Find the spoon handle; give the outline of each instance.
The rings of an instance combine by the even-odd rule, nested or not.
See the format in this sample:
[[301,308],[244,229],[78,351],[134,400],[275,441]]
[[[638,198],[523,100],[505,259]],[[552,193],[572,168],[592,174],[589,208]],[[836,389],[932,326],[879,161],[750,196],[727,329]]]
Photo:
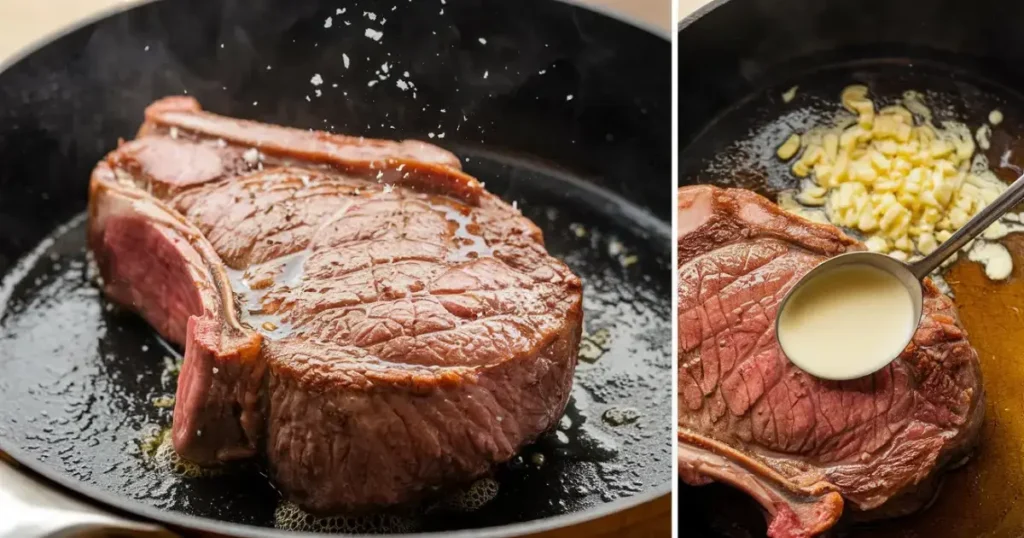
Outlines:
[[948,258],[977,236],[1012,208],[1024,200],[1024,174],[1017,179],[998,197],[990,204],[983,209],[929,255],[910,266],[911,271],[918,280],[922,279],[938,267]]

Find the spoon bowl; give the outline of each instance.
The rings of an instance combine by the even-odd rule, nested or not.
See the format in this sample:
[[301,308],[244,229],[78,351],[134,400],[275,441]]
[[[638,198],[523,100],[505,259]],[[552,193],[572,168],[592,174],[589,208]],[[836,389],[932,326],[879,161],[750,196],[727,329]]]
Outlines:
[[[783,313],[798,291],[822,279],[828,279],[837,269],[855,266],[866,266],[881,270],[895,277],[903,287],[907,289],[912,305],[912,327],[917,327],[921,320],[923,309],[923,290],[921,281],[915,274],[911,266],[885,254],[863,251],[846,253],[826,260],[804,275],[786,295],[780,304],[775,322],[776,337],[785,356],[802,370],[819,378],[840,381],[854,379],[869,375],[883,368],[897,358],[910,342],[915,331],[908,331],[904,342],[899,346],[893,346],[892,353],[877,357],[866,357],[852,368],[847,368],[844,374],[823,369],[798,353],[791,353],[791,349],[787,350],[787,340],[782,337],[780,326],[783,319]],[[863,338],[872,338],[876,336],[868,334]]]

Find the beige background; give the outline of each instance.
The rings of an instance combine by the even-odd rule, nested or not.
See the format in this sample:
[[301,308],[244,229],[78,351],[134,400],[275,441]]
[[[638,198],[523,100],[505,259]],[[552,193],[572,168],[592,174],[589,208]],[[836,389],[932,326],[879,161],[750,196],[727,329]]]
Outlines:
[[[134,4],[137,0],[0,0],[0,61],[27,45],[42,37],[85,17],[116,6]],[[672,27],[671,0],[583,0],[586,2],[625,13],[650,25],[667,30]],[[704,0],[680,0],[686,9],[692,9],[691,4],[697,5],[702,4]]]

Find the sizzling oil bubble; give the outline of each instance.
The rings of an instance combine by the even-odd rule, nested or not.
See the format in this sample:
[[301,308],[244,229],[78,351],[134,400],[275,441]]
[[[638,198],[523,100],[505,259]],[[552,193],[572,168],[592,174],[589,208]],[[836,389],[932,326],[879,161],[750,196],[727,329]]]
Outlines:
[[607,328],[603,328],[596,331],[592,334],[584,333],[581,339],[580,348],[578,355],[580,360],[592,363],[597,361],[607,351],[609,343],[611,339],[611,333]]
[[478,510],[489,503],[497,496],[499,489],[499,484],[494,478],[483,478],[476,481],[467,488],[452,494],[445,498],[437,505],[437,509],[461,512],[473,512]]
[[170,428],[164,428],[151,437],[144,438],[142,445],[143,451],[151,458],[154,465],[157,469],[173,473],[188,478],[209,477],[223,475],[223,468],[205,468],[181,458],[174,449]]
[[605,411],[602,415],[602,419],[611,426],[619,426],[636,422],[640,417],[640,413],[635,409],[627,407],[614,407]]
[[414,532],[419,526],[416,519],[403,515],[384,513],[348,516],[344,515],[323,517],[310,514],[291,502],[281,502],[276,508],[274,514],[274,526],[279,529],[300,532],[334,533],[341,534],[396,534]]

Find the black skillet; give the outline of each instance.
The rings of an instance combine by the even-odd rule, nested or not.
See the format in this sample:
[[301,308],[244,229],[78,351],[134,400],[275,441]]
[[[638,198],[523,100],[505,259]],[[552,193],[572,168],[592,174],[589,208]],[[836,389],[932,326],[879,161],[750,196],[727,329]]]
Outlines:
[[[512,536],[567,526],[633,507],[669,493],[672,482],[669,415],[671,407],[670,286],[670,46],[667,37],[571,4],[545,0],[404,0],[341,2],[253,0],[183,0],[147,4],[101,18],[24,55],[0,74],[0,365],[0,451],[56,485],[112,508],[180,528],[232,535],[291,536],[273,525],[281,497],[253,464],[213,477],[187,478],[147,454],[144,438],[170,423],[169,410],[152,405],[154,399],[175,392],[164,362],[179,352],[163,345],[140,319],[108,307],[91,282],[82,233],[88,173],[96,161],[137,129],[145,104],[164,95],[188,93],[213,112],[274,123],[382,138],[419,138],[445,146],[463,158],[464,169],[485,181],[488,189],[518,206],[544,230],[550,252],[566,261],[586,281],[585,307],[589,362],[580,363],[569,411],[561,426],[494,474],[500,489],[492,501],[474,511],[417,508],[395,515],[329,522],[337,529],[395,528],[388,520],[411,532],[483,537]],[[634,409],[636,421],[614,426],[602,417],[608,410]]]
[[[1024,161],[1020,140],[1024,126],[1024,32],[1024,2],[1005,0],[716,0],[684,20],[679,29],[679,184],[707,183],[751,189],[774,199],[779,190],[798,185],[787,166],[774,157],[775,150],[790,132],[819,124],[836,113],[842,87],[852,83],[868,84],[873,98],[886,103],[910,89],[923,92],[938,121],[957,120],[976,128],[985,123],[990,111],[998,107],[1008,120],[993,129],[992,148],[986,153],[997,175],[1008,181],[1016,178]],[[1019,455],[1024,444],[1020,382],[1024,372],[1018,363],[1024,328],[1017,313],[1024,298],[1024,281],[1020,272],[1024,244],[1017,235],[1006,239],[1018,267],[1010,281],[998,285],[984,280],[976,264],[961,262],[947,274],[973,345],[979,350],[988,403],[981,444],[972,461],[949,476],[933,507],[908,518],[869,526],[845,525],[834,532],[839,536],[963,538],[983,535],[996,538],[1024,536],[1024,507],[1018,500],[1024,488],[1024,466]],[[722,486],[691,488],[681,485],[678,498],[680,537],[757,537],[765,534],[764,520],[749,498]],[[795,100],[787,104],[781,95],[798,84]]]

